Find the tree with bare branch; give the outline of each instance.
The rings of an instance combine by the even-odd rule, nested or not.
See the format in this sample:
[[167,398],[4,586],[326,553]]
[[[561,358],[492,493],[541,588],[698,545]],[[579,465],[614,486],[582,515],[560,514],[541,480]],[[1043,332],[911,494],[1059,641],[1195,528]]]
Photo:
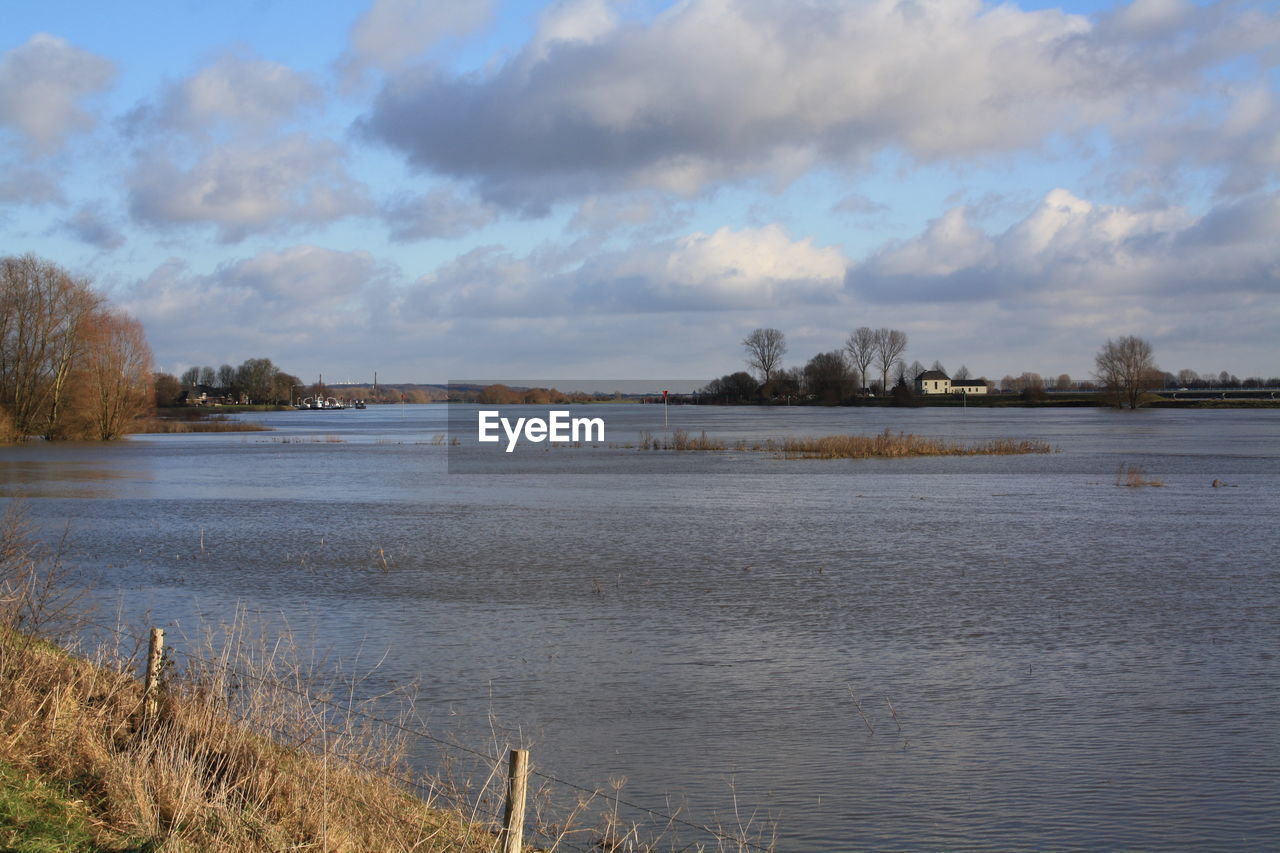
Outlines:
[[31,254],[0,258],[0,403],[12,421],[12,430],[17,436],[43,435],[52,437],[59,428],[69,377],[82,344],[86,321],[103,301],[89,287],[85,280],[76,278],[57,265]]
[[1135,409],[1140,405],[1144,391],[1158,385],[1160,374],[1154,363],[1152,346],[1148,341],[1134,336],[1126,336],[1113,340],[1109,339],[1095,357],[1095,375],[1104,385],[1116,406]]
[[742,343],[747,354],[747,364],[761,374],[764,384],[768,384],[779,367],[787,349],[784,335],[780,330],[772,328],[758,328],[745,338]]
[[906,349],[907,345],[907,334],[901,331],[882,328],[875,331],[876,341],[876,353],[882,376],[882,389],[888,390],[890,373]]
[[869,386],[868,373],[871,364],[875,361],[878,346],[876,331],[864,326],[857,329],[848,338],[845,344],[845,348],[857,373],[857,381],[861,387]]
[[83,353],[76,372],[77,382],[81,385],[77,408],[80,421],[84,424],[84,436],[104,442],[126,435],[137,417],[149,411],[155,402],[152,376],[152,353],[138,321],[122,311],[107,309],[95,313],[84,337]]

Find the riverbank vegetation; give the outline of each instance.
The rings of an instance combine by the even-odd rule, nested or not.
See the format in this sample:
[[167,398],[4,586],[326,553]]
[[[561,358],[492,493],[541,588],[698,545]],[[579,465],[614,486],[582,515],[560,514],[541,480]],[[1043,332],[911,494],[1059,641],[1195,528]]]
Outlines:
[[641,450],[712,451],[760,452],[773,454],[786,458],[839,459],[897,458],[934,456],[1012,455],[1050,453],[1055,449],[1046,442],[1030,440],[996,439],[984,442],[966,443],[887,430],[875,435],[837,435],[817,437],[791,437],[775,439],[729,441],[708,437],[705,432],[695,436],[683,430],[676,430],[668,436],[657,436],[644,432],[635,448]]
[[491,851],[494,834],[454,805],[413,797],[391,780],[406,775],[404,739],[393,729],[362,724],[359,714],[333,712],[338,703],[314,697],[350,695],[351,687],[296,662],[306,659],[284,639],[259,637],[241,620],[218,632],[181,666],[166,658],[156,714],[144,714],[143,688],[134,675],[141,649],[119,630],[87,657],[72,655],[47,639],[71,634],[85,617],[74,597],[65,595],[56,560],[33,544],[22,521],[10,511],[0,526],[0,848],[11,850],[112,851],[276,851],[285,849],[410,851]]
[[272,428],[258,422],[231,418],[225,414],[215,413],[196,418],[159,416],[142,418],[135,421],[130,431],[135,434],[174,434],[248,432],[268,431]]
[[139,323],[124,312],[111,308],[87,281],[33,255],[0,257],[0,440],[13,443],[34,435],[50,439],[115,439],[128,432],[134,420],[152,406],[152,356]]

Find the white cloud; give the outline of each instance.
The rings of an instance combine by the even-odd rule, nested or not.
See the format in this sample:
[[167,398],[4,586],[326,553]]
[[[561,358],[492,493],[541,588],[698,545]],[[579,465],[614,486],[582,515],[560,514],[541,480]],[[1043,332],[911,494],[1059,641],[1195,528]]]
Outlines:
[[39,32],[23,44],[0,55],[0,127],[7,126],[14,128],[33,151],[47,153],[57,149],[71,132],[90,129],[95,121],[83,104],[85,100],[109,87],[115,75],[115,66],[111,61],[74,46],[63,38]]
[[539,59],[545,58],[550,49],[558,45],[577,44],[589,44],[600,40],[614,31],[619,22],[611,0],[562,0],[548,7],[540,17],[539,26],[529,48],[530,55]]
[[815,246],[811,240],[792,240],[780,226],[772,225],[735,231],[728,228],[615,252],[596,253],[585,259],[573,253],[534,253],[522,259],[493,246],[476,249],[420,279],[408,302],[414,311],[455,316],[567,316],[579,314],[623,314],[750,309],[832,302],[841,297],[846,261],[836,248]]
[[191,224],[210,224],[216,226],[223,242],[235,242],[254,232],[284,230],[301,223],[320,224],[371,211],[365,188],[346,173],[341,149],[333,143],[297,134],[254,147],[222,146],[211,150],[187,168],[161,155],[144,152],[130,180],[130,209],[135,219],[161,227]]
[[418,57],[444,37],[471,32],[489,19],[492,13],[492,0],[374,0],[373,4],[354,24],[351,31],[351,53],[347,62],[357,69],[366,65],[396,68]]
[[[1275,63],[1280,21],[1249,3],[1201,8],[1153,0],[1096,23],[1054,10],[1029,11],[972,0],[817,0],[799,5],[749,0],[688,0],[661,13],[647,25],[616,25],[604,3],[570,3],[544,18],[543,28],[518,56],[490,71],[456,77],[426,66],[402,72],[389,80],[361,125],[365,133],[399,150],[417,167],[474,181],[490,199],[536,211],[557,198],[645,186],[690,195],[720,181],[749,177],[789,178],[818,163],[855,168],[886,148],[903,150],[918,161],[956,160],[1037,147],[1053,136],[1107,129],[1137,149],[1161,140],[1171,125],[1203,115],[1205,100],[1218,101],[1208,74],[1228,60]],[[1233,152],[1205,155],[1220,164]],[[1271,106],[1251,127],[1276,115]]]
[[144,322],[159,358],[201,363],[233,361],[264,354],[285,366],[302,359],[310,362],[318,351],[338,351],[358,340],[365,346],[371,338],[371,318],[381,315],[385,286],[397,273],[365,252],[343,252],[310,245],[302,245],[227,262],[208,274],[194,273],[182,260],[170,259],[156,267],[149,275],[119,295],[122,306]]
[[1280,194],[1265,194],[1221,205],[1198,219],[1179,207],[1142,210],[1093,204],[1059,188],[1049,193],[1034,211],[999,235],[989,236],[971,222],[964,207],[953,208],[913,239],[889,245],[849,270],[848,283],[855,293],[871,301],[895,304],[924,303],[997,303],[1060,312],[1064,321],[1085,316],[1095,320],[1126,300],[1176,303],[1183,296],[1274,293],[1280,290],[1280,243],[1273,238],[1280,226]]
[[322,94],[320,87],[309,77],[280,64],[247,55],[228,53],[185,80],[167,87],[156,106],[140,108],[133,116],[133,120],[150,120],[162,128],[191,133],[203,133],[220,124],[259,129],[268,129],[295,116],[304,109],[319,102]]

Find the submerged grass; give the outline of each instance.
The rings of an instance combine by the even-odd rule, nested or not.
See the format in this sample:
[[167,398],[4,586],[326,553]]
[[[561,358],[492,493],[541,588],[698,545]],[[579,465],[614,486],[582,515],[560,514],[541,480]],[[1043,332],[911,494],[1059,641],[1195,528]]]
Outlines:
[[640,450],[712,451],[762,452],[775,454],[785,458],[839,459],[894,458],[933,456],[1010,455],[1051,453],[1055,450],[1048,442],[1033,440],[995,439],[983,442],[965,443],[886,430],[876,435],[840,435],[775,439],[727,441],[708,437],[705,432],[695,437],[683,430],[676,430],[668,437],[656,437],[644,431],[636,448]]
[[136,434],[216,433],[268,431],[272,428],[257,422],[233,419],[224,415],[215,415],[199,419],[148,418],[138,420],[130,431]]
[[1138,466],[1121,463],[1116,476],[1115,485],[1119,487],[1137,488],[1146,487],[1164,487],[1164,481],[1158,478],[1148,477],[1143,469]]

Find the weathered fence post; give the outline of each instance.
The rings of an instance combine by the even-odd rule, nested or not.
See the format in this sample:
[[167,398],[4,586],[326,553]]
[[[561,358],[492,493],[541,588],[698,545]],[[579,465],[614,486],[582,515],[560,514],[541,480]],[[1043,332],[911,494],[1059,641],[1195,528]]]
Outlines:
[[502,853],[521,853],[527,788],[528,761],[529,751],[522,749],[512,749],[509,756],[508,786],[504,814],[504,826],[500,836]]
[[149,726],[154,720],[158,711],[158,694],[163,652],[164,632],[162,628],[151,628],[149,650],[144,687],[144,725]]

